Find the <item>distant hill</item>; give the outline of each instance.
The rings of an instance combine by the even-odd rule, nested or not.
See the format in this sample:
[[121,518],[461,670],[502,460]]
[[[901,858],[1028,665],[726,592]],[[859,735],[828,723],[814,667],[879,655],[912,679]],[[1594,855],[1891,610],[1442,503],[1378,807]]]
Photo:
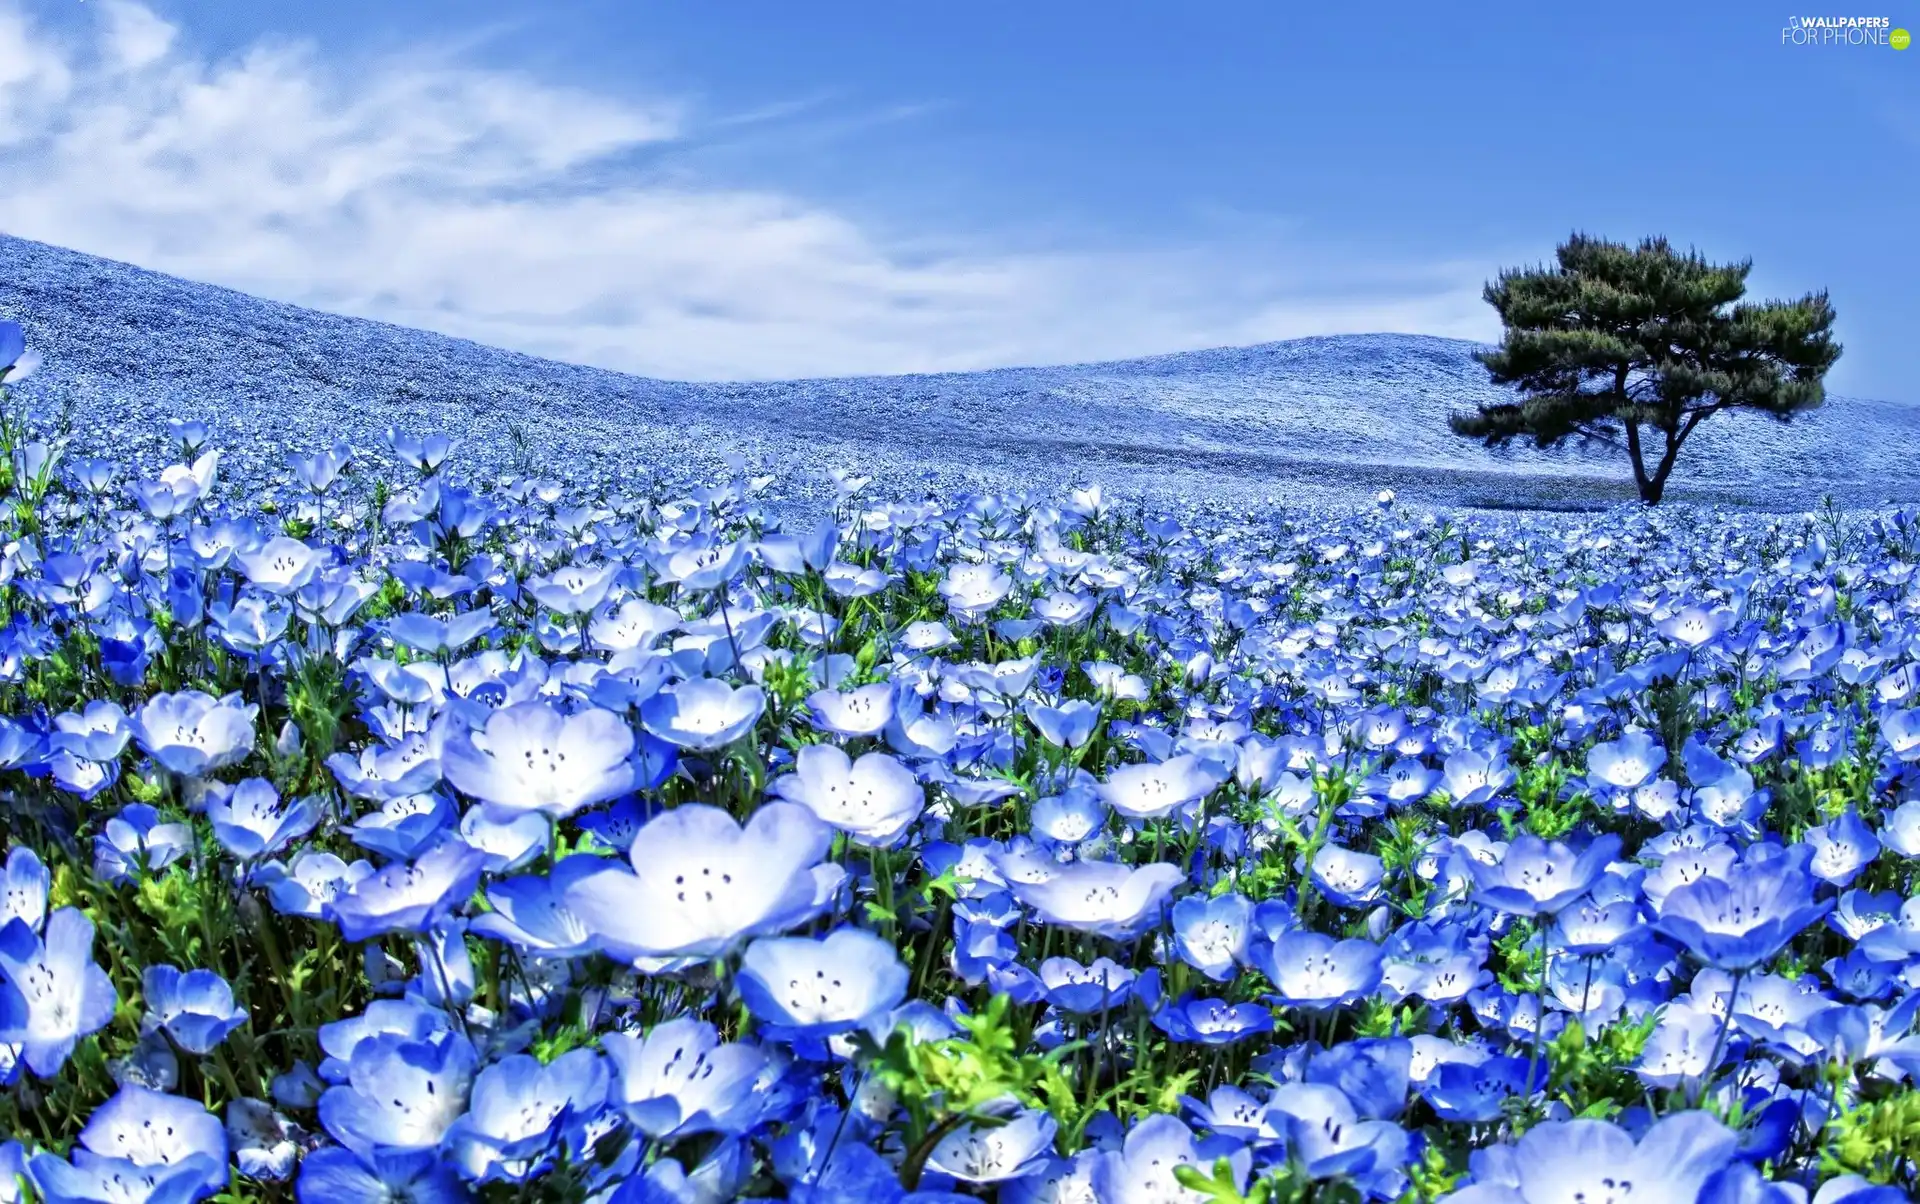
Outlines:
[[[464,463],[505,468],[517,454],[551,475],[707,470],[731,450],[816,488],[830,466],[871,471],[894,491],[979,485],[1044,487],[1072,480],[1101,480],[1111,492],[1245,505],[1356,500],[1384,487],[1439,504],[1590,506],[1633,496],[1623,455],[1604,448],[1558,454],[1487,451],[1448,432],[1447,413],[1499,395],[1465,341],[1392,334],[1333,336],[1096,364],[921,375],[728,384],[669,382],[547,360],[431,333],[278,303],[0,234],[0,315],[21,321],[48,361],[25,394],[40,407],[71,406],[82,437],[109,447],[153,447],[166,416],[208,418],[230,447],[264,461],[342,436],[369,445],[390,424],[462,438]],[[1668,497],[1805,508],[1829,493],[1851,503],[1920,499],[1920,408],[1836,398],[1790,427],[1747,416],[1716,416],[1691,441]]]

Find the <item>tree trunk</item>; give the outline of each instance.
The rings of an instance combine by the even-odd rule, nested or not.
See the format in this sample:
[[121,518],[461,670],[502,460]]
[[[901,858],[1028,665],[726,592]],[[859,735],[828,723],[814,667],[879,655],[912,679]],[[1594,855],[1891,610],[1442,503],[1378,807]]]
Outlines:
[[1697,421],[1697,418],[1683,429],[1665,429],[1665,450],[1651,474],[1646,469],[1638,422],[1630,419],[1626,424],[1627,444],[1641,501],[1647,505],[1658,505],[1662,499],[1665,486],[1676,463],[1681,446]]
[[1665,431],[1666,445],[1665,450],[1653,473],[1642,482],[1641,494],[1644,504],[1655,505],[1661,501],[1665,486],[1676,464],[1681,445],[1692,428],[1691,422],[1685,429],[1669,428]]
[[1657,482],[1649,478],[1644,462],[1638,422],[1630,418],[1626,423],[1627,447],[1641,501],[1649,505],[1658,504],[1664,485],[1664,473]]

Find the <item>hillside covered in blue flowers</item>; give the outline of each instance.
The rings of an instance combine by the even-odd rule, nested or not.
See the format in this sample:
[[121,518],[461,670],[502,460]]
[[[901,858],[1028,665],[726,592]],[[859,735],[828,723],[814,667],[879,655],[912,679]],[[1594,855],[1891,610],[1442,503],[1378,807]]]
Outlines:
[[[458,437],[477,461],[553,472],[716,470],[725,451],[738,451],[794,488],[822,496],[825,469],[853,465],[898,492],[1096,482],[1134,495],[1231,505],[1364,499],[1387,487],[1436,504],[1594,507],[1632,497],[1631,480],[1618,450],[1491,453],[1448,432],[1447,414],[1500,396],[1466,342],[1410,335],[1341,336],[1162,356],[1116,363],[913,376],[746,383],[673,383],[549,361],[436,335],[284,305],[0,235],[0,317],[22,322],[49,365],[22,393],[72,410],[83,436],[117,448],[128,432],[152,432],[165,417],[206,419],[238,449],[277,439],[304,446],[344,436],[366,442],[394,423]],[[1920,498],[1920,409],[1857,399],[1841,399],[1788,427],[1747,415],[1716,418],[1691,444],[1672,496],[1795,509],[1828,494],[1859,505]]]

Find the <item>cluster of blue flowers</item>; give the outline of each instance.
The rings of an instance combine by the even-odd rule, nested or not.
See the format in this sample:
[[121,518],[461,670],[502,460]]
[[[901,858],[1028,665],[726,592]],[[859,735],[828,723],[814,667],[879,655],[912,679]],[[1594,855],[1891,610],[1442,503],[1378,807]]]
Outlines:
[[[343,446],[289,456],[284,480],[225,483],[205,426],[175,423],[179,462],[156,473],[80,456],[6,414],[0,455],[0,1201],[672,1201],[1452,1201],[1456,1204],[1879,1204],[1906,1199],[1920,1160],[1920,517],[1910,514],[1413,515],[1388,496],[1366,513],[1249,516],[1196,530],[1081,489],[1059,499],[991,496],[885,503],[844,472],[832,515],[788,526],[745,471],[681,492],[462,479],[453,442],[392,433],[386,454]],[[0,371],[31,372],[18,328],[0,322]]]

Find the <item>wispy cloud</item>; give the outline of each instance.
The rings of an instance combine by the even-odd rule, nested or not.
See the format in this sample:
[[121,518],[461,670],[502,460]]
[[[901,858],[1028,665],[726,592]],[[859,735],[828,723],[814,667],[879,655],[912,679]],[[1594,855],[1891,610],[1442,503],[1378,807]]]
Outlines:
[[298,45],[261,43],[232,58],[208,59],[155,13],[128,0],[98,4],[90,36],[65,40],[1,0],[0,5],[0,230],[278,299],[426,328],[559,358],[667,376],[713,378],[933,370],[1088,359],[1336,331],[1396,329],[1477,337],[1492,333],[1478,294],[1484,263],[1342,270],[1282,242],[1044,253],[997,248],[963,232],[918,231],[910,244],[888,241],[828,205],[773,190],[729,186],[672,166],[672,155],[699,127],[681,101],[613,98],[444,56],[417,55],[340,65]]

